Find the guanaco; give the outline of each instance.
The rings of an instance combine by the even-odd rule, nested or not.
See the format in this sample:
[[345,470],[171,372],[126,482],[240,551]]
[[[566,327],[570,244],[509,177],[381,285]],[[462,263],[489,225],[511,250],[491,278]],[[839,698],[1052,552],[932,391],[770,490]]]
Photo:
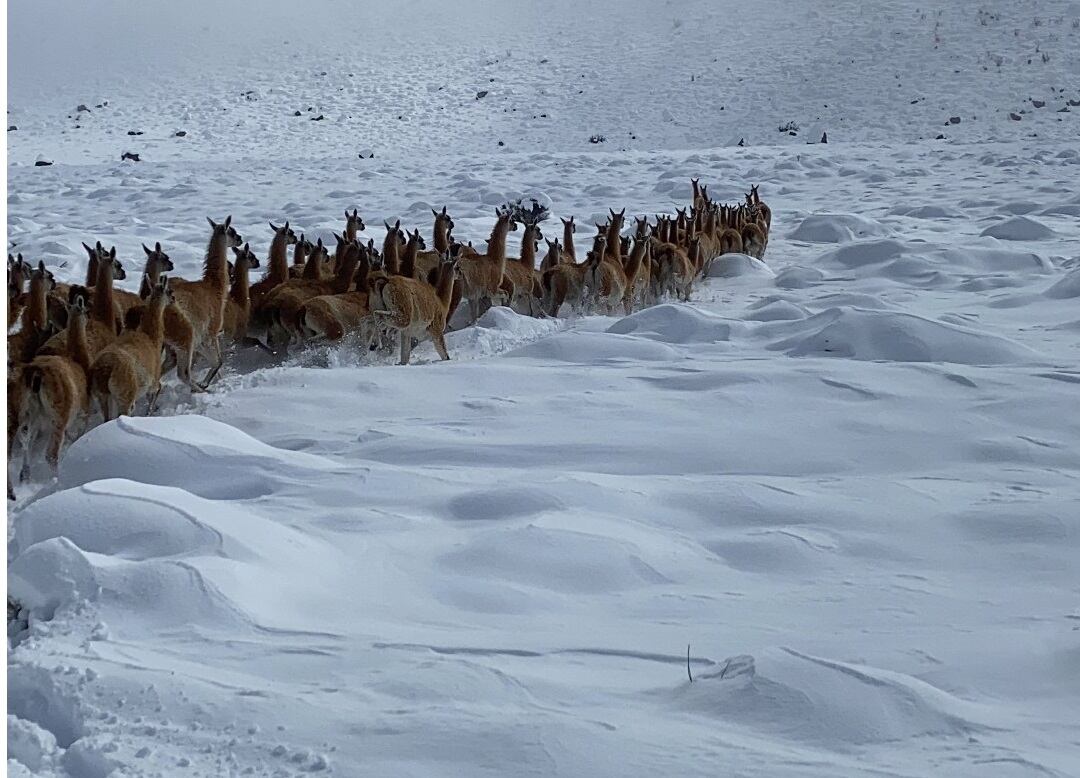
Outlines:
[[445,206],[439,211],[431,208],[434,218],[432,250],[420,251],[417,256],[416,271],[416,278],[428,278],[439,266],[442,258],[448,251],[452,252],[452,231],[455,225]]
[[437,287],[433,288],[430,284],[401,276],[391,276],[377,280],[370,291],[370,303],[377,318],[390,328],[398,330],[400,341],[400,365],[407,365],[410,360],[413,338],[421,339],[430,338],[441,359],[446,361],[450,358],[446,347],[444,335],[454,276],[457,271],[459,260],[452,258],[447,252],[441,264]]
[[251,285],[249,289],[249,294],[251,310],[257,314],[261,309],[266,296],[276,287],[288,280],[290,276],[287,254],[288,246],[297,245],[294,259],[302,253],[303,235],[299,240],[287,221],[280,228],[271,223],[269,225],[274,235],[269,248],[267,270],[263,278]]
[[8,357],[19,363],[29,362],[49,340],[53,331],[50,326],[48,311],[48,295],[57,285],[51,272],[47,270],[43,261],[30,272],[29,291],[23,294],[23,306],[21,316],[21,328],[16,332],[8,336]]
[[507,260],[504,271],[505,279],[508,283],[504,287],[508,291],[511,305],[516,311],[531,316],[536,316],[543,313],[541,306],[541,282],[536,269],[536,256],[537,246],[543,235],[534,215],[526,214],[522,217],[524,225],[520,256],[516,261]]
[[359,214],[358,209],[355,208],[351,214],[346,208],[345,213],[346,222],[345,233],[345,238],[350,243],[356,241],[359,233],[365,231],[366,226]]
[[[347,245],[342,261],[334,277],[327,279],[294,279],[274,289],[265,301],[265,308],[272,320],[271,331],[274,343],[279,344],[286,349],[299,333],[298,313],[305,302],[314,297],[329,294],[340,294],[348,291],[359,260],[359,247],[355,243]],[[326,252],[321,246],[317,246],[313,254],[319,251]]]
[[371,324],[369,275],[372,267],[371,249],[360,248],[358,266],[353,279],[356,289],[339,294],[320,295],[307,300],[301,307],[297,316],[299,331],[305,340],[339,341],[351,332],[357,331],[361,332],[361,342],[370,343],[370,329],[366,339],[364,329]]
[[30,274],[30,269],[20,252],[16,257],[8,253],[8,330],[10,331],[19,320],[25,307],[24,290]]
[[[123,321],[120,317],[113,298],[113,280],[126,280],[126,272],[116,256],[116,250],[114,246],[108,251],[102,251],[99,255],[99,265],[97,269],[87,329],[87,338],[91,355],[95,356],[116,338]],[[62,355],[67,353],[66,331],[57,334],[48,340],[38,353],[42,355]]]
[[470,322],[475,322],[482,313],[481,307],[485,303],[491,305],[503,295],[502,284],[506,266],[506,241],[508,231],[517,231],[517,224],[512,218],[510,211],[496,208],[496,222],[491,232],[485,254],[468,255],[460,257],[459,267],[462,278],[462,293],[469,301]]
[[574,235],[576,231],[575,217],[571,216],[569,219],[561,219],[563,226],[563,233],[562,246],[564,257],[564,261],[572,263],[577,263],[574,242]]
[[38,356],[22,371],[25,411],[28,417],[29,434],[23,457],[28,457],[33,453],[35,440],[40,431],[49,430],[45,459],[55,473],[66,436],[77,419],[85,415],[88,410],[87,383],[91,367],[91,359],[87,337],[87,308],[83,294],[77,294],[69,311],[66,342],[68,351],[65,355]]
[[292,265],[288,266],[288,278],[301,278],[312,244],[306,238],[304,233],[301,233],[298,238],[294,246]]
[[223,326],[224,336],[227,342],[242,343],[246,340],[251,310],[250,285],[250,270],[259,268],[260,263],[247,242],[243,247],[233,247],[235,258],[232,280],[225,306]]
[[147,302],[137,329],[125,331],[96,357],[90,369],[89,386],[91,396],[95,399],[106,422],[123,415],[132,416],[136,402],[149,394],[148,413],[152,413],[159,392],[162,365],[161,354],[165,334],[164,319],[165,308],[176,301],[168,276],[162,276]]

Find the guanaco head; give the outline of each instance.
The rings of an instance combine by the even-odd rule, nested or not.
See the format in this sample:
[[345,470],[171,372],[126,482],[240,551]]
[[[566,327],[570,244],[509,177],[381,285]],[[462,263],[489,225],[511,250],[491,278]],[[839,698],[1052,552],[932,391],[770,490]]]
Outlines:
[[575,219],[572,215],[569,219],[561,218],[565,230],[566,228],[572,234],[576,234],[576,228]]
[[510,231],[516,231],[518,227],[517,222],[513,219],[513,215],[510,209],[505,209],[495,208],[495,212],[497,219],[495,228],[503,227]]
[[169,277],[166,275],[161,275],[151,294],[149,302],[151,306],[157,306],[164,307],[175,302],[175,295],[169,284]]
[[[298,238],[294,231],[290,228],[290,224],[287,220],[283,225],[279,227],[270,222],[269,225],[275,236],[283,236],[287,246],[297,244]],[[238,244],[232,247],[237,248]]]
[[635,225],[635,229],[634,236],[637,238],[645,238],[648,234],[649,224],[649,220],[647,216],[642,216],[640,217],[634,217]]
[[315,244],[310,247],[309,254],[309,261],[315,258],[315,261],[326,262],[329,258],[329,254],[320,236]]
[[628,254],[630,249],[631,238],[628,234],[627,236],[620,236],[620,246],[621,254],[624,256]]
[[758,185],[752,185],[749,197],[750,197],[752,204],[759,205],[761,201],[758,194]]
[[84,318],[88,315],[87,296],[87,291],[85,287],[77,286],[71,286],[70,302],[68,304],[68,313],[69,317],[80,317]]
[[8,280],[9,290],[14,289],[17,293],[21,293],[28,279],[30,271],[29,265],[25,262],[21,253],[15,256],[8,253]]
[[240,246],[244,242],[242,237],[231,225],[231,214],[223,222],[218,223],[208,217],[207,220],[212,228],[212,237],[225,237],[227,247],[235,247]]
[[163,250],[160,242],[156,242],[154,249],[150,249],[144,244],[141,245],[147,257],[147,274],[157,277],[162,273],[174,271],[174,265],[170,258]]
[[53,275],[45,266],[44,261],[39,261],[38,266],[31,271],[30,280],[32,290],[37,285],[43,285],[46,294],[56,288],[56,282]]
[[354,230],[356,233],[365,231],[366,227],[362,219],[359,214],[358,209],[354,209],[351,214],[346,208],[345,212],[346,224],[346,230]]
[[242,247],[233,247],[233,251],[236,258],[235,268],[237,272],[243,272],[243,268],[252,269],[260,267],[259,261],[250,247],[249,243],[245,243]]
[[409,233],[408,237],[410,243],[415,243],[416,248],[419,250],[426,250],[426,243],[424,239],[417,228],[413,232]]
[[449,231],[453,230],[455,225],[447,211],[447,207],[445,205],[440,212],[433,208],[432,207],[432,212],[435,217],[436,225],[437,228],[441,227]]
[[123,280],[127,277],[126,272],[117,257],[116,249],[114,245],[108,252],[103,252],[101,258],[101,269],[110,268],[113,280]]
[[704,185],[700,187],[700,195],[703,201],[707,202],[709,201],[707,189],[708,189],[708,185]]

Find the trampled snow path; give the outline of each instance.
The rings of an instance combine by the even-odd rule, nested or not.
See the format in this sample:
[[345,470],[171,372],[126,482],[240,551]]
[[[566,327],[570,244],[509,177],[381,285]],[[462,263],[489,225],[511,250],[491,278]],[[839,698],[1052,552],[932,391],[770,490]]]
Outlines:
[[[532,5],[414,2],[388,22],[374,6],[308,3],[298,24],[292,4],[177,4],[152,12],[132,1],[101,8],[47,0],[13,7],[8,238],[66,280],[83,276],[83,238],[115,243],[129,269],[141,260],[140,241],[162,240],[182,275],[196,275],[206,238],[204,217],[229,214],[263,257],[272,218],[325,238],[356,205],[378,239],[383,218],[429,226],[430,206],[449,206],[461,238],[484,240],[494,206],[519,193],[542,192],[584,226],[613,206],[653,214],[687,202],[691,175],[728,201],[756,182],[776,214],[766,263],[725,257],[688,305],[666,304],[628,316],[537,322],[498,308],[449,338],[453,362],[439,364],[425,345],[409,368],[366,363],[348,346],[268,365],[246,355],[198,402],[172,389],[166,416],[100,426],[70,449],[57,484],[29,484],[9,520],[9,588],[30,610],[9,631],[9,774],[51,776],[154,775],[873,775],[1070,776],[1080,774],[1077,572],[1080,489],[1080,190],[1079,108],[1060,114],[1077,82],[1076,4],[948,4],[925,14],[916,2],[802,4],[713,2]],[[776,132],[789,119],[802,124],[797,138]],[[117,163],[122,150],[142,152],[143,163]],[[802,145],[827,128],[830,145]]]

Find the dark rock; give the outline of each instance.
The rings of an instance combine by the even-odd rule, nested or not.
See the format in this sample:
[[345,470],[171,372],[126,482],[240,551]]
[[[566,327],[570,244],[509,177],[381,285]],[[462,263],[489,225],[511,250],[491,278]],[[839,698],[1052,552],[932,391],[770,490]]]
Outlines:
[[1070,112],[1070,110],[1068,106],[1063,106],[1062,108],[1058,109],[1057,113],[1066,113]]
[[179,130],[181,131],[176,131],[174,135],[176,137],[185,137],[187,133],[183,130]]
[[1014,112],[1009,113],[1009,118],[1014,121],[1021,121],[1022,117],[1018,114]]
[[488,94],[488,90],[481,90],[477,92],[476,91],[475,100],[479,100],[483,98]]
[[504,145],[506,144],[502,141],[498,141],[497,145],[500,147],[506,146]]
[[125,161],[128,160],[136,162],[141,162],[139,154],[125,151],[121,157],[121,161]]
[[142,131],[136,131],[132,130],[127,132],[128,137],[129,136],[138,136],[144,134],[144,132]]
[[1032,100],[1032,105],[1037,108],[1042,108],[1046,105],[1045,101],[1039,100]]
[[15,131],[18,129],[16,125],[9,125],[7,129],[8,132]]
[[606,138],[602,135],[593,135],[589,137],[589,142],[593,144],[597,144],[605,142]]
[[938,140],[947,139],[945,138],[947,137],[942,134],[938,134],[935,139]]
[[955,125],[961,123],[961,117],[957,116],[953,116],[949,118],[949,124],[951,124]]
[[828,143],[827,132],[823,132],[823,134],[820,142],[823,144],[827,144]]
[[90,111],[89,107],[84,104],[79,104],[76,109],[76,112],[90,112]]
[[302,115],[302,112],[298,110],[295,110],[293,116],[298,117]]
[[310,121],[323,121],[325,117],[321,114],[317,115],[319,116],[311,117]]
[[45,166],[52,166],[53,162],[42,159],[38,159],[34,164],[38,167]]
[[1080,99],[1069,99],[1067,102],[1069,106],[1076,107],[1080,107]]

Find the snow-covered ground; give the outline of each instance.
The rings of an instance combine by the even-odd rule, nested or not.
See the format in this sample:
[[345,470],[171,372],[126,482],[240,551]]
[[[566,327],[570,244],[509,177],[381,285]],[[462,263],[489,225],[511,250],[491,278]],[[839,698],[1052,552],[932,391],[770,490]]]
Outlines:
[[653,215],[688,201],[690,176],[701,176],[716,199],[735,200],[755,182],[775,212],[766,265],[740,256],[720,261],[689,304],[665,304],[627,316],[533,321],[501,308],[448,337],[451,363],[424,345],[409,368],[372,363],[347,346],[267,365],[245,356],[197,402],[173,387],[165,417],[126,419],[95,429],[69,449],[58,482],[24,486],[9,520],[8,588],[29,610],[29,623],[9,625],[8,767],[11,775],[446,775],[1080,775],[1080,346],[1080,106],[1080,50],[1079,7],[1067,2],[994,3],[836,2],[503,3],[303,4],[89,4],[44,0],[10,8],[9,240],[67,280],[84,275],[82,240],[101,239],[137,271],[141,242],[162,241],[182,274],[196,275],[207,236],[204,217],[228,214],[264,257],[271,219],[326,237],[355,205],[378,240],[385,217],[430,231],[430,206],[449,206],[460,238],[485,239],[493,207],[514,193],[545,192],[558,215],[600,220],[610,206]]

